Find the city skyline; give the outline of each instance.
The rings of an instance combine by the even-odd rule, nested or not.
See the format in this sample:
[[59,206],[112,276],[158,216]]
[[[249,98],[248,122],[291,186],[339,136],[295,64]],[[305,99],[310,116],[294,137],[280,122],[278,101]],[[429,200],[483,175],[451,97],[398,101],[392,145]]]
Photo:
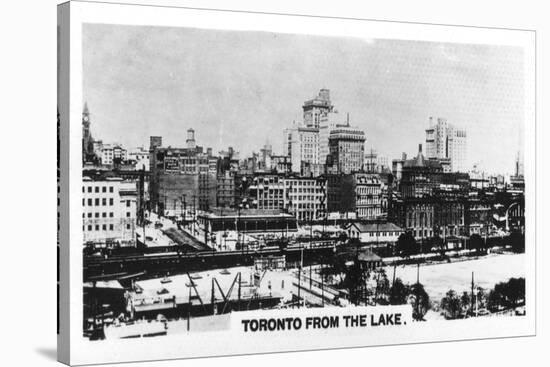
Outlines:
[[187,128],[195,129],[198,144],[218,151],[232,146],[244,157],[259,150],[267,139],[276,153],[282,153],[283,130],[294,122],[302,122],[302,102],[313,97],[321,87],[330,89],[332,101],[344,121],[349,112],[351,124],[366,131],[365,151],[373,147],[382,155],[395,159],[405,152],[411,157],[417,154],[419,144],[425,144],[425,130],[430,116],[446,118],[450,123],[468,131],[468,168],[479,161],[483,169],[491,173],[513,174],[516,154],[522,150],[523,122],[523,73],[521,49],[501,46],[464,45],[390,40],[369,40],[248,32],[222,31],[178,28],[95,25],[86,24],[83,28],[84,75],[84,101],[89,104],[93,136],[106,142],[119,142],[127,147],[146,146],[150,135],[164,136],[166,146],[184,146]]

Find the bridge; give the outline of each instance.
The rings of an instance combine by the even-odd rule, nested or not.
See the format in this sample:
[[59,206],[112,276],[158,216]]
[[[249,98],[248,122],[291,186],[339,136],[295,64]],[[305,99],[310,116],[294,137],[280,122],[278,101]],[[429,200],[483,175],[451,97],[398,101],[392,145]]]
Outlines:
[[83,268],[84,272],[84,281],[103,280],[126,278],[138,273],[143,277],[182,273],[189,271],[198,271],[239,266],[250,266],[254,264],[254,259],[275,255],[286,255],[287,264],[297,263],[303,261],[303,266],[318,264],[330,259],[335,252],[337,244],[321,243],[301,245],[291,245],[286,248],[272,247],[255,250],[244,249],[239,251],[208,251],[185,253],[175,251],[160,253],[145,253],[110,256],[100,256],[94,255],[84,256]]

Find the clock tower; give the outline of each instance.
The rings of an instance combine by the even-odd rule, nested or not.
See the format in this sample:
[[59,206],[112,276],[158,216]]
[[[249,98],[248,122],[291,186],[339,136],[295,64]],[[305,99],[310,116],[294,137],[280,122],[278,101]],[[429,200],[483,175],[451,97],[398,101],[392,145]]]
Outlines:
[[90,115],[87,104],[85,102],[82,114],[82,148],[83,158],[85,161],[88,154],[93,154],[93,139],[90,130]]

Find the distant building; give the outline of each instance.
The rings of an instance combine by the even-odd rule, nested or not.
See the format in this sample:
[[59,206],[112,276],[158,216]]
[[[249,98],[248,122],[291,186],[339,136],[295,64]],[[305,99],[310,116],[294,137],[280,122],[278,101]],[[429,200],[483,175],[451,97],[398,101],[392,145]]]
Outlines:
[[101,163],[102,165],[111,166],[117,164],[123,164],[127,159],[127,150],[119,144],[103,144],[101,148],[100,155]]
[[109,246],[117,244],[123,246],[135,246],[135,240],[136,222],[137,212],[137,192],[136,181],[126,181],[119,178],[113,178],[97,180],[93,180],[88,177],[84,177],[82,188],[83,228],[84,243],[91,243]]
[[95,141],[92,135],[91,130],[91,123],[90,114],[87,103],[85,103],[82,114],[82,159],[83,163],[90,162],[96,163],[97,158],[94,152],[94,147]]
[[204,151],[203,147],[196,145],[193,129],[188,129],[187,148],[162,147],[162,139],[158,137],[151,137],[150,156],[150,181],[149,185],[151,208],[166,215],[176,215],[183,211],[185,207],[190,207],[194,210],[204,210],[216,206],[217,200],[216,192],[218,184],[217,180],[218,164],[218,158],[211,156],[211,150]]
[[289,214],[276,210],[240,209],[242,210],[213,208],[210,212],[198,214],[197,219],[199,225],[209,236],[228,231],[238,231],[242,233],[253,233],[257,234],[274,233],[280,233],[284,231],[292,232],[296,232],[297,228],[296,218]]
[[271,171],[274,172],[282,174],[288,174],[292,172],[292,165],[290,157],[285,155],[275,155],[271,156]]
[[319,129],[315,127],[310,127],[294,125],[293,127],[284,130],[284,136],[285,142],[286,144],[284,153],[290,157],[293,172],[301,174],[302,162],[313,164],[319,164]]
[[365,243],[395,244],[400,236],[404,231],[402,228],[392,223],[387,222],[379,223],[361,223],[359,222],[350,224],[347,228],[347,233],[350,238],[358,239],[360,242]]
[[382,189],[383,185],[378,174],[358,173],[343,175],[327,175],[327,206],[328,212],[353,213],[355,218],[367,220],[372,220],[377,219],[383,216],[383,194]]
[[263,147],[260,151],[260,156],[259,169],[263,171],[271,171],[271,169],[272,145],[267,142],[266,142]]
[[339,120],[339,114],[334,108],[330,99],[330,91],[327,89],[321,89],[315,98],[305,101],[303,105],[303,123],[298,123],[294,122],[293,126],[284,130],[283,154],[289,157],[291,161],[292,172],[315,177],[325,173],[325,164],[330,153],[329,140],[332,131],[339,125],[344,126]]
[[216,207],[233,207],[235,204],[235,180],[234,173],[228,170],[222,173],[218,173],[217,179],[216,202]]
[[466,162],[467,146],[467,135],[466,130],[458,128],[451,124],[447,123],[447,120],[443,118],[437,118],[436,123],[431,116],[429,122],[429,126],[426,130],[426,154],[428,159],[447,159],[449,163],[449,172],[467,172]]
[[252,203],[252,208],[264,210],[284,210],[285,206],[285,190],[284,177],[276,174],[267,174],[263,175],[259,175],[254,177],[251,184],[248,188],[248,192]]
[[304,126],[312,128],[319,129],[322,120],[324,116],[333,111],[333,106],[330,99],[330,89],[321,89],[318,95],[312,99],[304,102],[303,107],[303,116]]
[[329,143],[330,158],[331,162],[327,163],[327,171],[331,173],[342,173],[347,174],[363,170],[364,158],[364,152],[365,134],[362,130],[350,126],[349,122],[345,125],[339,125],[330,132]]
[[284,194],[285,202],[284,206],[287,211],[295,216],[298,221],[307,221],[320,220],[326,216],[326,179],[322,178],[287,177],[283,179],[284,185]]
[[402,198],[416,198],[429,196],[433,194],[433,190],[439,185],[443,171],[440,163],[435,160],[429,160],[425,158],[422,152],[422,144],[419,144],[419,151],[417,156],[410,160],[404,160],[401,171],[400,188]]
[[149,151],[142,147],[138,147],[133,149],[132,149],[127,152],[127,158],[128,162],[132,164],[135,170],[140,170],[149,171],[150,167],[150,162],[149,158],[150,156]]
[[364,171],[370,173],[376,173],[378,170],[378,155],[377,151],[372,148],[365,153],[364,166]]
[[401,159],[396,159],[392,160],[392,168],[391,170],[394,177],[397,182],[400,182],[402,178],[402,174],[403,166],[405,162],[407,159],[407,154],[403,152],[402,155]]

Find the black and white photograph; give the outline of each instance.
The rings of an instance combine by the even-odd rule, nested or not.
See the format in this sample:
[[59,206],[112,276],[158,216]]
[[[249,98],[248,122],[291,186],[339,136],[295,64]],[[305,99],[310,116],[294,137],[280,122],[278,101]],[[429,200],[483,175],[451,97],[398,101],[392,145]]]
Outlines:
[[[434,341],[529,335],[534,334],[534,169],[532,165],[533,105],[532,50],[529,35],[519,30],[496,36],[488,29],[465,29],[463,40],[450,34],[462,31],[441,25],[426,26],[432,36],[413,36],[423,25],[378,23],[371,21],[261,15],[178,9],[189,15],[207,13],[204,25],[183,20],[164,24],[83,20],[70,44],[79,61],[70,84],[80,92],[71,94],[70,125],[71,169],[71,272],[82,280],[71,284],[71,308],[80,302],[78,319],[71,316],[71,339],[88,352],[116,347],[129,352],[105,361],[140,360],[140,343],[158,343],[159,348],[181,342],[182,351],[167,347],[169,358]],[[207,17],[250,17],[253,26],[212,26]],[[285,21],[306,24],[304,31],[284,27]],[[212,352],[215,341],[230,337],[233,341]],[[349,33],[337,31],[330,21],[349,25]],[[298,344],[281,341],[290,334]],[[65,110],[58,107],[58,126]],[[273,27],[270,20],[280,18],[282,23]],[[163,13],[177,9],[151,9]],[[317,23],[308,32],[308,21]]]
[[201,331],[226,327],[220,315],[240,310],[391,305],[411,304],[414,321],[449,320],[476,317],[522,317],[525,313],[525,220],[523,153],[523,53],[519,47],[328,37],[200,29],[87,24],[83,25],[82,192],[82,216],[84,271],[84,333],[90,340]]

